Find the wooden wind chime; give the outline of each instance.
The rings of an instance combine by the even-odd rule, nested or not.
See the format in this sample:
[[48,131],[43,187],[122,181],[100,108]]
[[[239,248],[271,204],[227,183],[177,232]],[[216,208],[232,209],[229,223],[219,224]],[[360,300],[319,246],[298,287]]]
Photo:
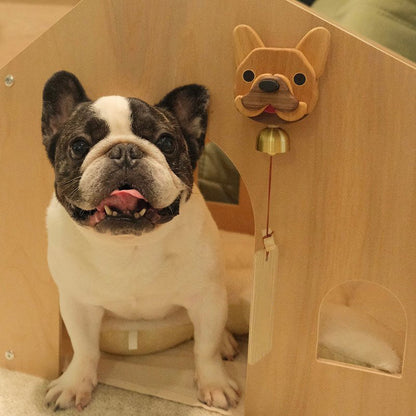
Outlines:
[[276,247],[273,237],[273,232],[270,228],[270,204],[273,163],[273,156],[279,153],[287,153],[290,149],[290,141],[288,133],[279,125],[301,120],[313,110],[318,100],[318,79],[323,73],[329,48],[330,36],[329,31],[322,27],[315,28],[308,32],[294,48],[280,48],[266,47],[258,35],[249,25],[239,25],[234,30],[234,45],[236,69],[235,82],[235,106],[241,114],[267,126],[258,134],[256,149],[270,156],[266,227],[263,238],[267,261],[270,251]]

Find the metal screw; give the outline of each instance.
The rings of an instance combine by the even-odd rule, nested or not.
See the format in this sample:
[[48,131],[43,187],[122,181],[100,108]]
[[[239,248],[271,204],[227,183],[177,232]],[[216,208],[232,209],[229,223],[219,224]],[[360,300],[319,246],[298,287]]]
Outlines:
[[6,87],[12,87],[14,85],[15,81],[14,76],[12,74],[8,74],[5,78],[4,82]]
[[5,358],[10,361],[14,359],[15,357],[14,352],[11,350],[9,350],[5,352]]

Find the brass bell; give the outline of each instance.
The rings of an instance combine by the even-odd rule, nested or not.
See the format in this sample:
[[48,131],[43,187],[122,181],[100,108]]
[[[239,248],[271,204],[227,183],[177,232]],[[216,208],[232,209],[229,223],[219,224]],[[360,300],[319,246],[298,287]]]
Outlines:
[[257,142],[256,147],[257,150],[268,154],[272,156],[279,153],[287,153],[290,149],[290,142],[289,137],[286,131],[278,127],[267,127],[260,132],[257,138]]

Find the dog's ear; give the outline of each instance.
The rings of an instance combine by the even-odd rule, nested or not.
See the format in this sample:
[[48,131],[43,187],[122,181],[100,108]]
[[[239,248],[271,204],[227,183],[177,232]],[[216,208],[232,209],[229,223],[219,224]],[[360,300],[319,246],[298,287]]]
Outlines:
[[317,79],[321,76],[324,70],[328,54],[330,42],[330,34],[328,30],[322,27],[316,27],[308,32],[301,40],[295,48],[303,53],[314,69]]
[[203,151],[207,126],[207,113],[209,102],[209,94],[206,88],[200,85],[192,84],[177,88],[170,92],[157,104],[157,107],[168,110],[177,120],[184,136],[187,142],[192,166],[195,169],[197,161]]
[[264,44],[257,33],[248,25],[239,25],[233,30],[234,48],[234,54],[236,67],[238,68],[241,63],[251,51],[257,48],[261,48],[265,47]]
[[65,71],[61,71],[54,74],[46,83],[43,92],[42,127],[43,143],[46,149],[49,158],[52,164],[54,164],[54,159],[56,143],[56,134],[60,128],[68,119],[78,104],[82,102],[90,101],[85,92],[80,82],[75,75]]

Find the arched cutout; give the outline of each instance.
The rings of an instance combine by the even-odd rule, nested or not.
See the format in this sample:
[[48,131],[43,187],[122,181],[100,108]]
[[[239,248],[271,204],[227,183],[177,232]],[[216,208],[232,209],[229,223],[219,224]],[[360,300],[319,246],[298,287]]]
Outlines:
[[240,175],[232,162],[224,152],[213,142],[208,142],[198,162],[198,178],[197,183],[206,201],[217,202],[238,205],[239,199]]
[[225,280],[229,297],[229,312],[227,328],[236,335],[248,333],[250,317],[250,313],[254,267],[254,214],[249,194],[237,168],[224,151],[216,144],[210,141],[206,144],[205,149],[198,163],[197,183],[211,213],[220,231],[226,272]]
[[402,372],[406,340],[407,319],[403,306],[399,300],[392,292],[380,285],[369,281],[348,281],[330,290],[323,300],[320,309],[319,318],[317,356],[318,360],[328,363],[342,365],[347,364],[357,369],[375,369],[381,374],[389,374],[400,376]]
[[208,142],[199,162],[196,181],[219,228],[223,230],[247,234],[254,235],[254,216],[251,201],[246,187],[237,169],[231,160],[215,142]]

